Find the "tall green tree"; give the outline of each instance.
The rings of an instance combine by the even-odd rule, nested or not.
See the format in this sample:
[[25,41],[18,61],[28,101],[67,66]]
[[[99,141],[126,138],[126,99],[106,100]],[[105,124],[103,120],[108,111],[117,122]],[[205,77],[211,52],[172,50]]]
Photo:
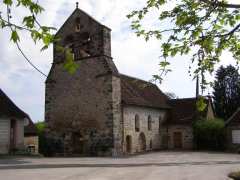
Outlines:
[[[199,75],[201,75],[201,84],[203,89],[208,83],[205,78],[206,73],[213,73],[215,65],[220,62],[220,58],[224,50],[228,50],[236,60],[238,62],[240,59],[240,1],[236,4],[230,3],[230,0],[146,0],[146,6],[140,9],[132,11],[127,17],[131,19],[132,23],[131,27],[138,36],[144,37],[146,41],[152,38],[158,39],[161,44],[161,55],[162,59],[160,63],[160,74],[153,76],[156,79],[162,80],[162,76],[171,70],[170,65],[169,57],[173,57],[177,55],[189,55],[192,60],[190,64],[190,72],[195,78]],[[148,24],[146,27],[143,22],[150,13],[151,19],[156,19],[152,26]],[[197,67],[192,68],[195,63]]]
[[213,89],[213,93],[215,108],[217,116],[225,120],[226,120],[236,111],[239,106],[240,108],[240,76],[237,68],[236,68],[231,65],[230,65],[226,67],[221,66],[217,71],[216,74],[216,79],[214,83]]

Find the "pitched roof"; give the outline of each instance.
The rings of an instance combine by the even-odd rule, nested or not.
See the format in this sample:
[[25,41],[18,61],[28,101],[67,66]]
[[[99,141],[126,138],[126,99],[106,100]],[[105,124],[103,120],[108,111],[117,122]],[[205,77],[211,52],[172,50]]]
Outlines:
[[29,124],[28,125],[24,127],[24,135],[27,136],[37,135],[37,129],[35,125],[32,121],[33,120],[29,119]]
[[210,99],[209,98],[205,98],[205,100],[207,104],[207,106],[204,111],[199,114],[197,113],[199,113],[197,109],[196,102],[197,104],[197,100],[194,96],[194,98],[193,98],[173,99],[169,100],[169,104],[172,108],[169,114],[169,118],[168,123],[171,124],[190,124],[195,120],[197,115],[201,115],[202,117],[206,117],[207,115],[208,107]]
[[239,108],[234,112],[236,113],[232,113],[234,114],[226,121],[226,125],[239,125],[240,123],[240,108]]
[[108,30],[112,30],[110,28],[102,24],[90,15],[81,9],[77,8],[72,12],[72,13],[63,24],[56,33],[57,36],[68,23],[75,14],[82,14],[88,17],[95,22],[104,27],[110,29]]
[[182,124],[191,123],[194,118],[196,114],[196,98],[186,98],[182,99],[173,99],[169,100],[169,103],[172,108],[171,112],[170,113],[169,123],[173,123]]
[[123,104],[132,105],[142,106],[154,108],[170,108],[168,104],[167,103],[168,98],[155,84],[139,79],[132,77],[126,75],[120,74],[121,84],[121,88],[122,100]]
[[20,118],[18,119],[28,118],[28,115],[15,105],[11,99],[0,89],[0,116],[4,116],[11,117]]

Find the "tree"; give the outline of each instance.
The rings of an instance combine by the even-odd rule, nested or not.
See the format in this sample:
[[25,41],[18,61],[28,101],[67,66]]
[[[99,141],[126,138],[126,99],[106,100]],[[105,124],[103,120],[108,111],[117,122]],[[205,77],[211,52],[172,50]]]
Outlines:
[[[178,55],[182,55],[186,54],[191,55],[192,62],[190,64],[189,68],[189,73],[194,75],[194,78],[201,74],[201,86],[203,90],[208,83],[205,78],[206,73],[213,74],[215,65],[220,62],[220,57],[225,49],[232,53],[237,62],[240,60],[240,43],[239,39],[240,33],[240,4],[231,4],[226,0],[147,0],[146,6],[139,10],[132,11],[127,17],[132,20],[131,26],[137,35],[144,37],[146,41],[153,37],[161,41],[161,56],[163,60],[160,63],[160,75],[154,75],[154,78],[159,80],[161,82],[163,75],[170,71],[169,67],[170,63],[168,58]],[[155,22],[156,25],[151,28],[144,26],[144,20],[149,13],[153,11],[159,11],[157,16],[159,22]],[[192,65],[196,63],[197,67],[192,70]]]
[[213,90],[213,95],[215,108],[217,116],[225,120],[227,120],[237,109],[240,105],[240,76],[237,69],[230,65],[226,67],[221,66],[217,71],[216,74],[216,79],[214,83]]
[[196,147],[199,151],[201,149],[208,150],[223,150],[225,145],[225,124],[223,120],[219,119],[200,119],[193,124],[193,132],[194,140]]
[[[19,44],[20,39],[19,32],[20,31],[24,31],[28,32],[32,39],[35,43],[39,42],[39,41],[43,43],[43,48],[42,46],[41,50],[45,50],[46,49],[52,44],[58,40],[54,35],[53,33],[56,29],[53,27],[47,26],[40,24],[40,23],[37,18],[39,14],[40,14],[44,11],[43,7],[39,5],[38,1],[34,2],[33,0],[3,0],[3,5],[6,6],[6,12],[1,12],[0,10],[0,28],[5,29],[3,28],[7,28],[10,30],[11,34],[11,41],[16,44],[16,46],[28,63],[40,73],[45,76],[46,76],[42,71],[37,68],[25,54]],[[58,50],[63,52],[66,53],[66,62],[64,66],[66,70],[67,70],[71,73],[73,73],[76,69],[76,65],[74,62],[73,55],[71,54],[71,50],[66,48],[60,47],[58,47]],[[12,11],[13,7],[15,7],[19,9],[23,9],[26,11],[28,11],[29,15],[25,16],[22,17],[22,24],[18,24],[14,22],[12,22],[12,18],[14,17],[14,12]]]
[[48,157],[50,156],[54,156],[56,152],[57,153],[63,153],[63,144],[61,140],[53,137],[48,136],[46,132],[46,128],[47,126],[45,122],[42,122],[40,121],[35,124],[36,126],[39,139],[39,153],[43,155]]

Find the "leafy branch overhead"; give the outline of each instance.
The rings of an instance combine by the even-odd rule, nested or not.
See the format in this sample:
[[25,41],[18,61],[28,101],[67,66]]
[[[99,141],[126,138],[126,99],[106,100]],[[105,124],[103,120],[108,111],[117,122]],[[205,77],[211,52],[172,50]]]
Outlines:
[[[202,78],[201,84],[203,89],[207,82],[204,77],[205,77],[206,73],[213,73],[216,64],[220,63],[220,58],[224,50],[230,51],[238,64],[240,57],[240,4],[231,4],[224,0],[195,0],[197,1],[189,0],[148,0],[145,7],[139,10],[132,11],[127,17],[131,19],[132,23],[131,27],[138,36],[144,37],[147,42],[151,38],[155,38],[161,41],[161,56],[163,60],[160,64],[160,75],[157,75],[153,78],[158,78],[161,82],[163,72],[169,71],[170,62],[168,58],[171,57],[188,54],[192,56],[192,61],[189,67],[189,73],[193,73],[195,79],[200,74]],[[144,26],[144,21],[152,11],[157,11],[158,13],[157,17],[158,25],[151,28]],[[194,64],[198,65],[192,70]]]
[[[0,10],[0,28],[4,29],[5,28],[9,28],[11,31],[11,41],[15,43],[23,56],[33,67],[43,75],[47,76],[42,72],[35,66],[34,66],[24,53],[20,47],[19,42],[21,39],[19,31],[24,31],[28,32],[32,39],[35,43],[40,42],[43,44],[42,50],[48,49],[50,45],[57,41],[57,40],[52,32],[56,30],[56,28],[47,26],[40,24],[37,18],[39,14],[40,14],[44,11],[43,7],[39,5],[38,1],[34,2],[33,0],[3,0],[3,3],[6,7],[6,12],[1,12]],[[29,15],[22,17],[22,23],[20,24],[15,23],[12,19],[16,16],[14,13],[13,8],[21,8],[26,9],[27,12],[28,10]],[[73,72],[73,68],[71,67],[76,67],[74,63],[73,56],[65,56],[69,58],[70,59],[66,59],[66,64],[69,64],[66,68],[69,72]]]

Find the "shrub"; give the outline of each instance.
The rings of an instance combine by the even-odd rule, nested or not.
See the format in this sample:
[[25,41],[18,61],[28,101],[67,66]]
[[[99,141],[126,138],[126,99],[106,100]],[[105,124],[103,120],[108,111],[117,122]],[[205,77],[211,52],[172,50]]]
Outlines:
[[199,120],[194,123],[193,128],[194,141],[197,149],[208,150],[222,150],[224,149],[225,141],[225,125],[223,120],[219,119],[207,119],[209,120],[201,119],[203,120]]
[[36,126],[39,138],[39,153],[45,156],[54,156],[54,155],[63,153],[63,144],[61,140],[59,139],[54,138],[49,136],[45,133],[46,125],[44,122],[38,122],[37,124],[36,122]]
[[240,171],[236,171],[238,172],[233,172],[228,175],[228,177],[229,177],[235,180],[240,180]]

